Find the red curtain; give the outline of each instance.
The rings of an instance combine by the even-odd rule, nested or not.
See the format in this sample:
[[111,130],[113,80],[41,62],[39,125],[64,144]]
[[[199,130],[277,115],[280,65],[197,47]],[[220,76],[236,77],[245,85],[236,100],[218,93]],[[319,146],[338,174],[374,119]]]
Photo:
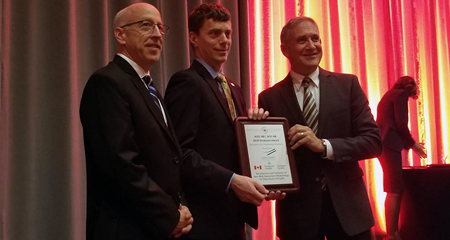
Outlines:
[[[262,1],[256,0],[248,0],[248,7],[250,50],[250,87],[251,105],[256,106],[258,93],[284,78],[289,70],[288,62],[281,53],[279,35],[283,26],[290,18],[302,15],[312,17],[318,23],[321,34],[324,55],[320,66],[328,70],[358,75],[361,84],[370,102],[370,106],[375,117],[377,104],[382,96],[401,75],[409,75],[418,80],[420,94],[419,99],[410,101],[410,128],[413,136],[416,140],[424,143],[428,153],[428,159],[420,159],[410,151],[406,155],[404,165],[419,166],[434,164],[450,163],[448,156],[450,148],[449,142],[450,104],[450,60],[449,56],[450,12],[450,5],[448,0],[329,0],[325,1],[309,0],[287,0],[283,1],[271,0]],[[365,173],[365,178],[376,221],[374,232],[384,232],[384,194],[382,186],[382,172],[377,159],[359,162]],[[254,232],[254,240],[276,240],[274,213],[274,203],[267,202],[259,208],[260,228]]]

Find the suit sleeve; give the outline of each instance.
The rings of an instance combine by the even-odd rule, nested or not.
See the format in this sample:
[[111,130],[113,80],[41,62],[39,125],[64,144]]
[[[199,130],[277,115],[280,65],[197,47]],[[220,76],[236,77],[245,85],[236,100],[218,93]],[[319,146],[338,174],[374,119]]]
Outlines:
[[348,137],[340,138],[334,138],[328,139],[333,147],[336,162],[354,161],[376,157],[380,155],[382,150],[382,143],[379,128],[375,122],[369,106],[367,98],[360,85],[356,76],[352,76],[351,85],[349,89],[350,99],[350,134]]
[[84,91],[81,103],[80,112],[85,138],[85,143],[87,155],[87,171],[90,171],[88,176],[97,180],[105,188],[104,193],[113,198],[115,202],[126,208],[126,212],[130,213],[152,233],[167,237],[175,228],[179,220],[179,214],[178,207],[172,198],[161,189],[156,182],[149,177],[146,167],[139,164],[140,152],[135,140],[135,134],[138,130],[134,128],[133,121],[131,117],[131,109],[126,95],[114,81],[103,76],[95,75],[89,81]]
[[267,110],[267,106],[268,107],[265,102],[264,97],[261,93],[258,96],[258,108],[264,108],[262,109]]
[[409,96],[408,96],[407,92],[403,91],[401,94],[400,93],[396,99],[395,97],[394,106],[395,122],[400,136],[403,138],[404,142],[405,149],[409,149],[413,146],[415,142],[410,133],[408,126],[408,100]]
[[196,85],[196,81],[189,75],[181,73],[176,73],[170,80],[165,93],[165,102],[179,142],[184,155],[183,172],[183,179],[189,182],[193,182],[197,186],[203,186],[210,190],[225,192],[227,189],[233,172],[209,160],[203,158],[199,153],[195,151],[196,145],[196,140],[199,133],[199,127],[206,127],[201,125],[201,118],[200,120],[202,95],[200,87]]

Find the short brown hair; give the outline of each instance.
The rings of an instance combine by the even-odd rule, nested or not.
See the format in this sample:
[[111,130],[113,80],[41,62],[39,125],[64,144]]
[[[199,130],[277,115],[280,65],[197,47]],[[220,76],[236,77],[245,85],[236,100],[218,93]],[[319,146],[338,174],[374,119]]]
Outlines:
[[230,20],[231,16],[230,12],[227,9],[220,5],[215,3],[204,3],[193,10],[190,14],[188,20],[188,24],[189,32],[194,32],[198,34],[199,30],[202,26],[205,20],[209,19],[213,19],[214,21],[218,21],[225,22]]

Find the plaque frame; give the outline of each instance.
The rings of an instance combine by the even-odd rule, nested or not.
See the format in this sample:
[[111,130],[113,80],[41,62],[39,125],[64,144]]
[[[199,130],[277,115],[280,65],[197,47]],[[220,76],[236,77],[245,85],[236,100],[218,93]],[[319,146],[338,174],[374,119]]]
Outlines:
[[288,160],[290,169],[290,173],[292,181],[292,184],[265,184],[264,186],[270,191],[275,191],[280,190],[281,192],[292,193],[298,192],[300,188],[295,160],[292,149],[290,147],[287,133],[289,129],[289,125],[287,119],[283,117],[269,117],[263,120],[253,120],[246,117],[237,117],[234,122],[238,147],[239,156],[241,171],[244,176],[252,177],[251,173],[251,169],[249,156],[247,144],[245,126],[248,125],[281,125],[283,129],[286,146],[286,153]]

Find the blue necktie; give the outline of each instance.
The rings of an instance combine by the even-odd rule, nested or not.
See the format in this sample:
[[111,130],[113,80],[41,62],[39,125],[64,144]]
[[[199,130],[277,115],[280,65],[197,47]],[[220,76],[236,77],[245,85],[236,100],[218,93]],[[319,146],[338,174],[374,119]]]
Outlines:
[[144,82],[147,84],[148,88],[149,91],[155,103],[158,107],[160,107],[156,89],[154,86],[152,78],[148,75],[145,75],[143,78]]

